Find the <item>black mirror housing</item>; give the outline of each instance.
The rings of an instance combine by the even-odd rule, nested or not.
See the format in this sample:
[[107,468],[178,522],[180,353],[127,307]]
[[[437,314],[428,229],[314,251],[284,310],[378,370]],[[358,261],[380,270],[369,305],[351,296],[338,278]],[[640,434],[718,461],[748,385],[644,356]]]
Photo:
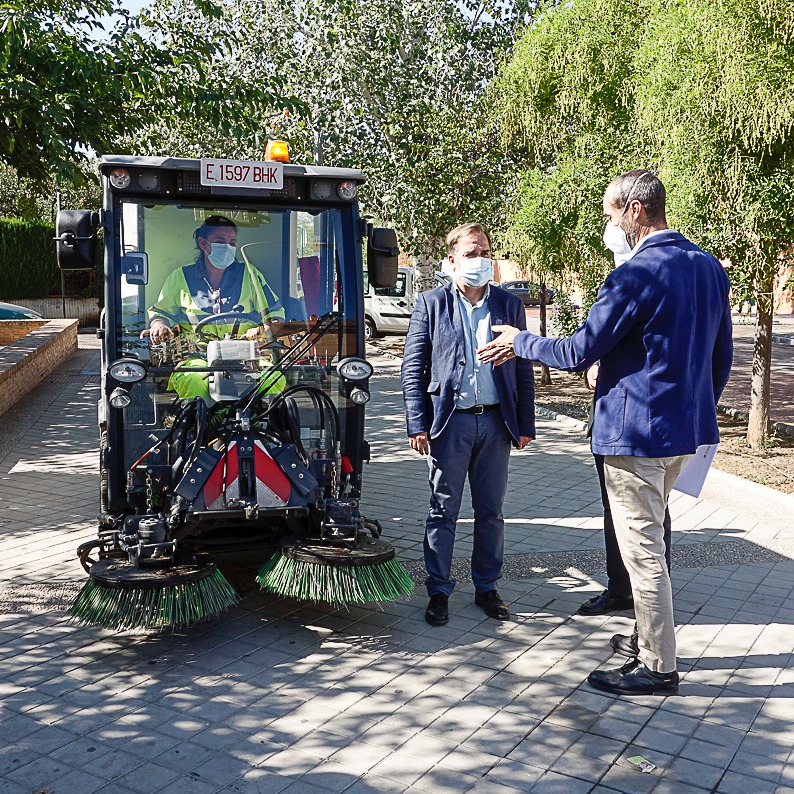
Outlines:
[[99,217],[97,212],[90,210],[62,210],[57,213],[56,224],[56,231],[57,259],[60,270],[82,270],[93,269],[96,255],[96,234],[99,224]]
[[398,272],[398,262],[399,250],[396,232],[392,228],[374,227],[369,230],[367,249],[367,266],[370,286],[377,288],[393,288],[396,284]]
[[144,252],[128,252],[121,257],[121,267],[122,275],[126,276],[128,284],[144,286],[148,284],[149,273],[148,262],[148,255]]

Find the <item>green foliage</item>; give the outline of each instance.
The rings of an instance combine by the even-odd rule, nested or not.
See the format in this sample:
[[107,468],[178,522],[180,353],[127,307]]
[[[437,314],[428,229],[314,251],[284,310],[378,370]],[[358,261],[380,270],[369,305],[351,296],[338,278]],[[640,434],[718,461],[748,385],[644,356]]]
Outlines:
[[648,24],[648,37],[638,53],[637,130],[659,153],[660,173],[669,188],[671,213],[685,233],[723,257],[731,258],[731,281],[740,293],[755,289],[771,312],[771,304],[766,295],[783,258],[791,261],[794,232],[794,153],[791,148],[791,136],[794,131],[794,7],[790,4],[728,0],[658,5]]
[[[454,225],[474,218],[487,222],[503,211],[502,196],[506,159],[499,149],[495,127],[486,121],[482,105],[485,90],[513,42],[532,4],[526,0],[500,2],[469,0],[297,0],[288,4],[272,0],[225,0],[221,19],[201,26],[211,40],[231,29],[242,32],[233,59],[207,64],[207,80],[225,87],[238,80],[248,84],[279,79],[293,102],[287,115],[280,106],[263,106],[249,118],[238,118],[241,131],[230,140],[226,132],[183,117],[171,125],[153,124],[136,137],[135,149],[143,153],[196,155],[224,153],[243,157],[260,156],[267,136],[288,138],[296,162],[315,162],[315,141],[321,137],[324,165],[362,167],[368,180],[361,193],[365,211],[397,229],[403,247],[417,254],[438,258],[442,237]],[[161,2],[154,5],[153,15],[176,38],[182,28],[200,24],[190,1]]]
[[794,117],[794,6],[785,0],[591,0],[586,3],[547,4],[521,40],[495,86],[503,139],[525,165],[520,204],[511,232],[528,240],[526,257],[557,264],[567,273],[594,279],[603,249],[594,232],[600,226],[569,208],[589,195],[588,206],[600,207],[602,191],[614,176],[635,166],[657,171],[668,189],[668,222],[705,248],[731,260],[731,280],[738,294],[755,293],[759,313],[750,426],[754,434],[766,423],[755,419],[767,411],[768,391],[772,287],[781,264],[794,259],[794,150],[791,146]]
[[551,328],[555,334],[560,337],[564,337],[571,336],[582,322],[586,314],[581,307],[574,304],[569,294],[563,291],[558,291],[555,295],[555,302],[552,308],[550,322]]
[[531,271],[549,280],[558,290],[577,280],[584,288],[588,308],[611,265],[600,238],[603,225],[601,202],[606,185],[615,174],[633,167],[638,153],[636,140],[626,132],[631,115],[632,50],[637,46],[632,31],[641,24],[647,4],[620,0],[594,0],[588,4],[547,2],[517,45],[513,55],[493,85],[494,111],[499,120],[503,142],[522,163],[512,209],[503,228],[509,252]]
[[91,149],[101,153],[115,150],[121,138],[147,124],[169,126],[174,119],[185,116],[229,134],[235,126],[229,121],[252,112],[263,102],[277,98],[279,81],[219,84],[206,84],[207,69],[216,61],[231,61],[236,33],[232,29],[222,38],[210,39],[204,35],[204,22],[218,15],[217,5],[210,2],[192,3],[195,24],[180,28],[178,35],[170,36],[163,26],[145,16],[133,17],[121,7],[119,0],[37,0],[6,0],[0,7],[0,161],[17,169],[21,176],[43,180],[54,174],[79,179],[78,163],[85,162]]
[[609,267],[601,241],[602,221],[600,199],[604,187],[599,168],[594,168],[590,160],[564,153],[553,167],[530,166],[521,174],[520,183],[514,197],[512,212],[508,214],[503,233],[506,247],[512,258],[518,259],[529,271],[559,286],[575,277],[584,282],[592,281],[591,271],[601,276]]
[[76,182],[62,182],[60,187],[54,178],[39,180],[21,177],[14,168],[0,164],[0,217],[14,217],[51,223],[55,223],[56,209],[56,194],[60,188],[62,207],[100,210],[102,202],[98,178],[87,169]]
[[524,236],[527,260],[555,263],[567,271],[584,273],[603,256],[595,214],[584,220],[579,213],[588,206],[600,213],[602,191],[613,176],[634,166],[657,170],[668,188],[668,212],[671,224],[717,254],[733,260],[732,278],[738,285],[765,284],[779,265],[778,256],[791,256],[794,233],[794,154],[790,142],[794,119],[794,6],[772,0],[615,0],[594,0],[588,3],[547,4],[521,40],[495,85],[504,142],[525,157],[519,208],[508,231],[513,238]]
[[513,148],[525,147],[530,164],[553,166],[561,151],[570,150],[580,156],[587,152],[574,146],[580,136],[608,136],[598,142],[602,152],[612,151],[625,142],[609,136],[630,119],[631,85],[634,74],[633,55],[637,33],[647,12],[647,3],[634,0],[591,0],[585,3],[544,3],[533,24],[518,42],[513,54],[496,83],[497,106],[503,136]]
[[54,227],[39,221],[29,221],[17,219],[0,218],[0,299],[9,298],[43,298],[58,290],[59,277],[54,240]]

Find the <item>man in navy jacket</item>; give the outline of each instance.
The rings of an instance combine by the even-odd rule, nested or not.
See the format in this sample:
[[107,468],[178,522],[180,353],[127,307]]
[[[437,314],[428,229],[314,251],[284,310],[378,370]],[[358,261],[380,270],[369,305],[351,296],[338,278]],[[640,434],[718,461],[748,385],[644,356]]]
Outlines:
[[[608,276],[584,324],[569,338],[547,339],[507,327],[493,328],[502,334],[478,352],[481,360],[499,364],[518,356],[568,370],[584,370],[600,359],[592,437],[592,452],[604,456],[606,483],[621,554],[630,575],[637,621],[636,657],[618,670],[596,670],[587,679],[596,688],[620,694],[673,694],[678,688],[671,582],[665,561],[662,523],[669,493],[680,471],[699,445],[718,443],[716,404],[729,376],[732,357],[732,339],[727,277],[718,260],[666,226],[664,186],[655,175],[638,169],[616,178],[608,187],[602,204],[607,221],[603,240],[623,264]],[[612,640],[624,646],[629,639],[618,635]]]
[[454,282],[418,295],[406,340],[402,370],[402,380],[410,446],[429,459],[431,498],[424,543],[429,601],[425,619],[432,625],[442,625],[448,622],[448,598],[455,586],[451,570],[456,525],[465,482],[468,474],[474,513],[473,548],[471,562],[476,604],[490,617],[506,620],[510,612],[498,594],[496,583],[501,576],[504,532],[503,507],[511,445],[522,450],[535,435],[533,371],[529,360],[512,361],[500,368],[478,362],[475,351],[492,339],[491,326],[505,324],[527,327],[522,300],[489,283],[493,273],[489,238],[483,226],[469,222],[451,231],[446,238],[448,258],[454,272]]

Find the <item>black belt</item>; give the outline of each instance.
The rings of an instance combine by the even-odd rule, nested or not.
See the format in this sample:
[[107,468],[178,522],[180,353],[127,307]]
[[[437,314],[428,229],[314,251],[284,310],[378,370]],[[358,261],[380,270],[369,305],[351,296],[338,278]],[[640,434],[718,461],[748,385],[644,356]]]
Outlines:
[[498,408],[500,404],[488,404],[486,405],[480,404],[465,408],[456,408],[455,411],[466,414],[480,415],[484,413]]

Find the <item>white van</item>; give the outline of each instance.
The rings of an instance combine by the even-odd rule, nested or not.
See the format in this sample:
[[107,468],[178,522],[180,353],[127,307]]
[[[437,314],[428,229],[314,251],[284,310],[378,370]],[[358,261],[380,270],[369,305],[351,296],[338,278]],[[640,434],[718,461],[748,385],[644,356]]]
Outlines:
[[[415,284],[415,274],[413,268],[399,267],[395,288],[371,288],[368,283],[365,270],[364,280],[365,339],[369,340],[385,333],[407,333],[410,319],[416,301]],[[435,286],[445,283],[450,279],[438,272],[435,275]]]

